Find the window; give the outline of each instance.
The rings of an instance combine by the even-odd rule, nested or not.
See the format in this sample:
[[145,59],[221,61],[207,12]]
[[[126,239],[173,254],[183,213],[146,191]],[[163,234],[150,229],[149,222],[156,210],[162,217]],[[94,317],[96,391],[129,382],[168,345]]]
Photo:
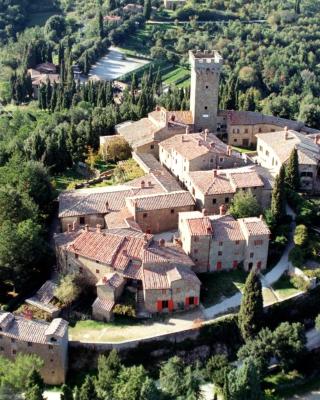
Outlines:
[[176,293],[180,293],[181,292],[181,288],[176,288]]
[[237,142],[237,139],[234,139],[234,142]]
[[238,264],[238,261],[236,260],[234,260],[232,264],[233,269],[237,268]]
[[208,85],[206,85],[205,88],[208,89]]
[[212,200],[212,204],[216,204],[217,201],[214,197]]
[[219,244],[219,246],[223,246],[223,242],[220,241]]
[[83,273],[83,267],[79,267],[79,273]]
[[218,251],[218,256],[222,256],[222,251]]
[[54,358],[53,360],[51,357],[50,362],[54,362]]
[[27,346],[30,347],[32,347],[32,343],[31,342],[27,342]]
[[75,254],[75,258],[78,259],[79,255],[77,254]]
[[215,161],[212,159],[210,159],[210,163],[213,163]]
[[16,350],[14,348],[12,351],[13,356],[14,355],[16,354]]
[[194,297],[189,297],[189,305],[194,305],[195,303],[195,302],[194,299],[195,301]]
[[147,218],[148,214],[147,213],[143,213],[143,218]]
[[236,240],[235,244],[238,245],[239,245],[240,241],[238,240]]
[[261,133],[262,131],[261,127],[260,129],[259,127],[258,132]]
[[229,197],[226,197],[225,199],[225,203],[229,203]]
[[13,338],[11,338],[11,342],[14,343],[15,343],[16,340]]
[[0,351],[4,351],[4,348],[2,347],[0,347]]
[[162,308],[168,308],[168,300],[163,300],[162,303]]
[[237,133],[239,134],[240,133],[240,129],[237,129]]
[[80,217],[80,223],[79,221],[80,225],[84,225],[85,223],[85,217]]
[[257,269],[261,269],[262,263],[263,262],[259,261],[257,263]]
[[223,162],[224,160],[223,156],[222,158],[221,156],[219,159],[219,162]]
[[267,157],[268,155],[269,157],[269,151],[267,149],[265,153]]
[[194,249],[194,254],[197,254],[198,253],[198,249]]
[[204,107],[206,111],[208,108],[207,106]]
[[235,129],[233,127],[232,133],[235,133]]
[[275,129],[271,129],[271,132],[275,132]]
[[250,253],[250,258],[253,258],[254,257],[254,253]]
[[51,345],[49,345],[48,348],[49,350],[53,350],[53,346]]
[[175,210],[173,209],[171,209],[170,212],[172,214],[174,214]]
[[96,269],[96,274],[99,274],[100,272],[100,270],[98,269]]
[[222,262],[220,261],[218,261],[216,265],[216,269],[219,270],[222,268]]
[[152,145],[154,144],[150,145],[150,149],[154,149],[154,145]]
[[248,129],[246,127],[244,133],[248,133]]
[[254,240],[254,244],[255,246],[262,245],[263,244],[263,240],[259,239],[260,240]]
[[263,147],[261,146],[259,146],[259,151],[263,152]]
[[166,289],[162,289],[162,294],[166,295],[164,294],[166,294]]
[[194,242],[198,242],[199,240],[199,238],[200,237],[196,236],[193,238]]

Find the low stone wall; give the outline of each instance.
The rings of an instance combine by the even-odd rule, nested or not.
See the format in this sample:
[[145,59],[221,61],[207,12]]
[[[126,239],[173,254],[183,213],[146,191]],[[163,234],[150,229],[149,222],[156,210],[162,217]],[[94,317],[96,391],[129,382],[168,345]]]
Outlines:
[[179,343],[184,341],[188,339],[194,340],[198,338],[200,331],[200,327],[186,330],[147,338],[142,338],[135,340],[130,340],[122,342],[109,342],[93,343],[82,341],[69,341],[69,346],[73,348],[81,348],[90,349],[96,351],[106,351],[114,349],[121,351],[122,350],[127,350],[136,348],[143,343],[160,342],[164,341],[174,343]]

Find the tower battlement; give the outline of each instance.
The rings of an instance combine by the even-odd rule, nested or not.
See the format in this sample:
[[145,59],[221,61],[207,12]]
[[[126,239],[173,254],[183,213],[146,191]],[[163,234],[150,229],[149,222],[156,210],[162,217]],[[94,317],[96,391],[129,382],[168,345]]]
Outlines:
[[203,51],[198,50],[194,51],[189,51],[189,59],[190,63],[193,68],[209,68],[212,66],[217,67],[217,65],[222,65],[223,61],[222,56],[215,50],[211,51],[205,50]]

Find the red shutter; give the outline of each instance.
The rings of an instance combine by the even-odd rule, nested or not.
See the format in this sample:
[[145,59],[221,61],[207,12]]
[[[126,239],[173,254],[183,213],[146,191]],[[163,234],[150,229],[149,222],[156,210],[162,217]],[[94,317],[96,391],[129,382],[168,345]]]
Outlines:
[[185,306],[189,306],[189,297],[186,297],[185,300]]
[[194,297],[194,305],[198,305],[199,303],[199,298],[198,297]]
[[160,312],[162,311],[162,302],[163,301],[159,300],[157,302],[157,311]]
[[174,300],[168,300],[168,307],[169,311],[173,311],[174,306],[173,301]]
[[261,261],[258,261],[257,265],[257,269],[259,269],[260,271],[261,267],[261,263],[262,265]]
[[238,261],[234,260],[236,261],[233,261],[233,269],[237,268],[238,264]]
[[217,270],[220,270],[222,267],[222,262],[220,261],[218,261],[216,267]]

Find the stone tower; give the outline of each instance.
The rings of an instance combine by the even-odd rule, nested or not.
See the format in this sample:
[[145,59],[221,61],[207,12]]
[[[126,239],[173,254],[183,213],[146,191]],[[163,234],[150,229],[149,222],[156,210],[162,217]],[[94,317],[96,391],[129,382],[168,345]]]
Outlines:
[[195,132],[206,129],[208,129],[212,132],[216,132],[218,105],[219,77],[222,64],[222,56],[216,51],[211,52],[198,50],[196,51],[189,51],[189,57],[191,68],[191,82],[190,105],[190,109],[192,113]]

